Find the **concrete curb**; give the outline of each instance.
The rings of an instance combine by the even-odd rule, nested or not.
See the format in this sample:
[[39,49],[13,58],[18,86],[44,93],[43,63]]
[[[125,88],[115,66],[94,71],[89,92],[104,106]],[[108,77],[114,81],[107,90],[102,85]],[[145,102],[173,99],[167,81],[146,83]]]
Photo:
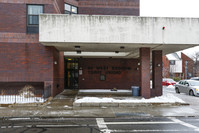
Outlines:
[[75,103],[74,101],[73,106],[76,107],[131,107],[146,106],[187,106],[190,104],[186,103],[177,103],[179,102],[173,103]]

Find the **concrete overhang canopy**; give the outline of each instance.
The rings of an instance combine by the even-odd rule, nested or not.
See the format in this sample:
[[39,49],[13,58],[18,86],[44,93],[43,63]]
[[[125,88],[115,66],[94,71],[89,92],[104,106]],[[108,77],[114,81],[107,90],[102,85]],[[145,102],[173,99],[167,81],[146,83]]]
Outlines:
[[[163,50],[163,54],[171,53],[188,48],[199,45],[199,18],[168,18],[146,17],[124,16],[102,16],[92,15],[94,16],[86,15],[68,15],[46,14],[40,15],[39,30],[39,40],[43,45],[48,46],[55,46],[59,51],[74,52],[75,50],[75,46],[80,46],[81,51],[86,52],[111,52],[118,51],[123,52],[128,54],[123,54],[125,58],[134,58],[139,57],[139,47],[149,47],[153,50]],[[123,45],[124,49],[119,48]]]

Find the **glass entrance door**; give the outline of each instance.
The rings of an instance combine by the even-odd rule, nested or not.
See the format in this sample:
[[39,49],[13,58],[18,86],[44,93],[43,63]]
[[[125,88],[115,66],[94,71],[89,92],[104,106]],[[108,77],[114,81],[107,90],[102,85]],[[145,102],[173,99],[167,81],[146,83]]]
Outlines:
[[79,76],[78,71],[78,59],[76,58],[73,59],[69,58],[65,58],[65,89],[77,89],[78,87],[78,74]]

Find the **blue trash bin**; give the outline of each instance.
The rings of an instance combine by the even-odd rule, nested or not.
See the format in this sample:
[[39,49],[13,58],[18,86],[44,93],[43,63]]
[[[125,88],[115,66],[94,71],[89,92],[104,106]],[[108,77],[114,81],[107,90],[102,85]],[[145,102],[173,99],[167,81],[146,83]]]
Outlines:
[[140,96],[140,87],[138,86],[131,86],[132,92],[132,96]]

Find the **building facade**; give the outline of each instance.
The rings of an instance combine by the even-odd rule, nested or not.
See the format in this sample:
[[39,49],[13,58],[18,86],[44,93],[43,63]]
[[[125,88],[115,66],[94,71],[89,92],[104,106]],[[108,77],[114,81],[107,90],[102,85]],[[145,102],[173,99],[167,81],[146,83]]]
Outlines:
[[[141,90],[140,95],[146,98],[162,95],[162,55],[198,45],[199,44],[198,35],[198,19],[172,18],[153,18],[139,17],[139,0],[52,0],[16,0],[0,0],[0,81],[1,87],[8,88],[17,87],[19,89],[28,84],[42,88],[51,88],[52,96],[54,96],[66,89],[110,89],[114,88],[121,89],[131,89],[131,86],[139,86]],[[150,63],[152,60],[152,74],[153,88],[150,90]],[[182,32],[182,27],[185,27]]]
[[166,78],[171,78],[186,79],[190,79],[190,78],[195,76],[194,71],[194,63],[193,59],[192,59],[183,53],[181,51],[180,55],[176,53],[168,54],[170,55],[163,56],[163,77]]

